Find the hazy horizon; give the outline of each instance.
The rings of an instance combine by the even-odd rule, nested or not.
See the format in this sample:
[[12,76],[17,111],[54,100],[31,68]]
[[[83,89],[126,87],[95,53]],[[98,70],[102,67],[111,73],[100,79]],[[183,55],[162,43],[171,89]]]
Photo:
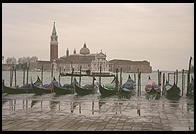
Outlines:
[[188,69],[188,64],[190,56],[193,56],[192,64],[194,64],[194,3],[140,3],[69,3],[62,3],[58,4],[52,3],[25,3],[2,3],[2,54],[5,58],[10,57],[37,56],[41,60],[49,60],[50,56],[50,38],[54,21],[55,21],[58,38],[58,53],[59,57],[64,56],[67,48],[69,49],[70,53],[72,55],[75,47],[77,54],[85,42],[91,53],[96,53],[101,51],[107,55],[107,60],[118,59],[123,59],[135,61],[141,61],[146,60],[150,62],[153,70],[165,70]]

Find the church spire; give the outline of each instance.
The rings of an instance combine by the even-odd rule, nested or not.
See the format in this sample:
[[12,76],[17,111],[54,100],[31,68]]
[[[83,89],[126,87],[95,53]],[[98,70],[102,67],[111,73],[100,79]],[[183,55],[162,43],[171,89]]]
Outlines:
[[54,22],[52,34],[55,35],[56,35],[56,33],[55,22]]

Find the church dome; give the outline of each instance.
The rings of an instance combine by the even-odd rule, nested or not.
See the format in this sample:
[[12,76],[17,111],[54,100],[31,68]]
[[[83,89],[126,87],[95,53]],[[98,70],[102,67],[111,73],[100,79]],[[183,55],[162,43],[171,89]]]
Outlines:
[[90,50],[86,47],[86,43],[85,42],[83,48],[80,49],[80,54],[85,54],[83,55],[87,54],[90,54]]

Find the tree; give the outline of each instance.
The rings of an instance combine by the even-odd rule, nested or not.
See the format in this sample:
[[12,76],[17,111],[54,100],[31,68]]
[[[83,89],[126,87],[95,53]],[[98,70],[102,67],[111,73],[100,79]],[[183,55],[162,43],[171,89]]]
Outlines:
[[33,55],[30,59],[31,64],[33,62],[37,62],[38,61],[38,57],[34,56]]
[[14,57],[9,57],[6,59],[6,63],[9,64],[16,64],[16,58]]

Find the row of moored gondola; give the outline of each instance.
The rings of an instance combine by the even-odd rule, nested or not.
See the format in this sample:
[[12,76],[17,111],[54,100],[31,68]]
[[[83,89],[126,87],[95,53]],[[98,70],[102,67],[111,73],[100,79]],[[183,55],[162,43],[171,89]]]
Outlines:
[[[43,86],[42,82],[39,77],[38,77],[36,82],[26,85],[19,87],[8,87],[4,85],[4,80],[3,83],[3,91],[4,93],[13,94],[17,94],[32,93],[38,95],[46,94],[55,92],[57,96],[58,95],[73,94],[74,92],[74,88],[77,95],[84,95],[96,93],[98,90],[102,96],[120,95],[125,96],[130,96],[135,94],[136,85],[135,81],[133,81],[129,74],[129,76],[126,82],[120,87],[118,87],[116,83],[117,83],[115,77],[112,82],[104,85],[99,85],[95,78],[94,84],[87,84],[83,86],[79,86],[79,85],[75,78],[72,84],[64,84],[62,87],[55,79],[50,83],[52,84],[44,84]],[[169,84],[166,80],[166,85],[165,83],[164,88],[166,92],[166,97],[169,98],[179,98],[180,96],[180,88],[175,85],[176,84],[173,85]],[[146,93],[150,95],[151,94],[159,94],[159,96],[161,92],[161,88],[158,84],[157,86],[154,81],[149,78],[147,84],[145,87]],[[191,86],[190,95],[192,94],[193,96],[194,92],[194,83],[192,78]]]

